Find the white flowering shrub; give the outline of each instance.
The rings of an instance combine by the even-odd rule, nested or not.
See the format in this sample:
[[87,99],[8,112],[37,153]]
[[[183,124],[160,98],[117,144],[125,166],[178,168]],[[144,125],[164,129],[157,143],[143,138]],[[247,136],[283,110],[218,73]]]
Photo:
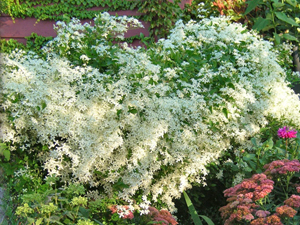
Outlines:
[[45,49],[45,57],[39,57],[35,53],[18,51],[10,55],[2,55],[1,100],[2,107],[1,122],[1,139],[29,152],[35,150],[34,145],[41,144],[50,150],[40,155],[48,174],[60,176],[66,181],[70,180],[102,187],[109,196],[117,189],[119,197],[129,201],[136,193],[140,193],[146,201],[162,201],[174,210],[173,199],[178,197],[195,182],[205,185],[206,165],[214,161],[234,144],[248,146],[249,138],[258,133],[260,129],[268,124],[271,119],[300,128],[300,104],[298,96],[290,89],[285,81],[286,71],[278,64],[282,62],[270,43],[259,38],[255,33],[249,32],[239,24],[233,24],[225,17],[205,19],[198,23],[191,21],[186,24],[177,22],[168,39],[162,39],[153,47],[146,50],[142,48],[133,49],[125,45],[120,47],[113,45],[108,36],[122,35],[128,25],[139,26],[137,21],[126,18],[116,18],[103,14],[96,18],[94,27],[88,24],[82,25],[75,19],[69,25],[58,23],[58,35]]

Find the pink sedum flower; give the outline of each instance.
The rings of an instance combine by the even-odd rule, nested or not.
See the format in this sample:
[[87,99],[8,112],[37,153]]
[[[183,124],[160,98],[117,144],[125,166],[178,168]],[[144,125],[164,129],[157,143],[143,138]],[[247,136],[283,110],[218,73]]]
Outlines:
[[287,127],[286,126],[284,127],[279,129],[277,133],[280,138],[296,138],[297,134],[297,131],[295,130],[291,130]]
[[255,213],[256,216],[260,218],[264,218],[268,216],[269,214],[270,216],[270,212],[269,211],[259,210]]
[[294,217],[297,213],[297,211],[289,206],[288,205],[284,205],[276,208],[276,212],[279,216],[284,218],[285,217],[290,217],[290,218]]
[[291,207],[295,208],[299,208],[300,206],[300,196],[298,195],[292,195],[292,196],[284,201],[284,205],[285,204]]

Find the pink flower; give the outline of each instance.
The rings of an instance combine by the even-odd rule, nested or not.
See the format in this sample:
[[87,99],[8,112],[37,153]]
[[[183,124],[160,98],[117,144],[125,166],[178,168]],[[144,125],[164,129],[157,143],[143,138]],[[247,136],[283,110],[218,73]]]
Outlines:
[[294,217],[297,213],[297,211],[292,208],[291,207],[287,205],[284,205],[276,208],[276,213],[281,217],[290,217],[290,218]]
[[299,208],[300,206],[300,196],[298,195],[292,195],[292,196],[284,201],[284,205],[285,204],[291,207],[295,208]]
[[259,218],[251,221],[250,225],[283,225],[280,219],[277,215],[272,215],[270,216],[269,216],[265,218]]
[[253,215],[249,213],[249,214],[243,216],[242,218],[247,221],[250,221],[254,219],[254,216]]
[[158,224],[167,225],[171,224],[172,225],[177,225],[178,223],[173,217],[170,212],[166,210],[162,210],[158,211],[157,209],[153,207],[149,207],[149,214],[152,218],[152,222],[161,222],[159,223],[153,223],[154,225]]
[[266,169],[264,173],[268,175],[271,174],[286,174],[289,172],[299,172],[300,170],[300,162],[297,160],[291,160],[285,159],[283,160],[277,160],[265,165],[264,168]]
[[258,217],[263,218],[264,218],[268,216],[269,214],[270,216],[270,212],[269,211],[259,210],[254,214]]
[[277,133],[280,138],[296,138],[297,134],[297,131],[295,130],[289,130],[289,128],[285,126],[285,127],[279,129]]

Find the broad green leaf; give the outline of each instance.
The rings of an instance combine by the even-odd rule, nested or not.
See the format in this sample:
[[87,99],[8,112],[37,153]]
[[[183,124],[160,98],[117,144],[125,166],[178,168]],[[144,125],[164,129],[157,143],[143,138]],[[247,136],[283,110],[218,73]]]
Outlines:
[[285,38],[285,39],[298,42],[298,40],[295,36],[288,34],[283,34],[283,38]]
[[223,108],[222,111],[225,115],[226,117],[227,119],[228,117],[228,112],[227,108]]
[[6,144],[4,143],[0,143],[0,153],[8,148]]
[[278,3],[274,3],[272,4],[274,8],[279,8],[283,6],[286,6],[284,5],[286,4],[282,3],[276,2]]
[[244,14],[245,15],[252,11],[254,9],[256,8],[254,7],[257,7],[261,0],[251,0],[253,1],[247,2],[248,6]]
[[191,201],[189,197],[186,193],[185,191],[183,192],[185,200],[187,205],[193,221],[195,225],[202,225],[202,223],[196,210]]
[[294,26],[298,26],[298,25],[294,19],[288,17],[285,13],[281,12],[275,12],[276,17],[282,21],[283,21],[289,24]]
[[252,28],[254,30],[260,31],[261,30],[268,26],[270,24],[271,20],[262,18],[263,17],[259,17],[256,21]]
[[10,156],[11,154],[9,150],[4,150],[3,153],[4,156],[7,161],[11,160],[10,159]]
[[248,161],[256,158],[256,154],[248,154],[244,156],[243,159],[243,160]]
[[295,0],[286,0],[286,2],[294,7],[298,6],[297,5],[297,1]]
[[41,218],[37,219],[35,224],[38,225],[40,225],[42,223],[43,219],[44,218]]
[[90,214],[89,210],[82,207],[79,207],[79,211],[82,215],[83,217],[88,218],[89,218],[89,212]]
[[202,215],[200,215],[206,222],[208,225],[214,225],[214,224],[211,219],[206,216]]
[[277,33],[273,33],[274,35],[275,40],[275,44],[278,44],[276,45],[280,44],[280,37]]
[[34,224],[35,220],[34,218],[28,217],[27,218],[27,222],[30,224]]

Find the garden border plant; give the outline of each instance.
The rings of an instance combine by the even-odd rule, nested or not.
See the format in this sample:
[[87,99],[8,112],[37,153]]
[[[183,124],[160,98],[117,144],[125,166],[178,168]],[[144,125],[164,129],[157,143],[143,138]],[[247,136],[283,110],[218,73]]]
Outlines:
[[[152,48],[146,50],[141,48],[133,49],[124,44],[119,46],[113,44],[114,37],[123,38],[122,34],[127,28],[128,23],[137,26],[136,20],[102,14],[96,20],[96,26],[82,25],[74,18],[69,25],[62,22],[57,23],[58,36],[47,45],[39,56],[32,52],[14,51],[10,56],[4,55],[5,62],[3,66],[4,76],[1,81],[3,88],[1,102],[3,111],[1,115],[2,137],[12,152],[17,151],[28,154],[35,154],[51,175],[61,176],[61,182],[71,183],[76,180],[85,183],[85,175],[81,177],[80,170],[92,175],[86,185],[93,189],[102,180],[110,185],[100,185],[113,199],[118,192],[118,196],[131,204],[133,199],[146,210],[150,200],[159,207],[168,206],[172,209],[172,197],[177,197],[194,182],[204,183],[199,174],[205,175],[207,162],[214,162],[232,142],[235,146],[249,147],[252,143],[247,139],[258,133],[270,120],[298,127],[299,99],[285,83],[286,72],[278,63],[285,64],[285,60],[272,48],[270,43],[263,41],[240,25],[230,23],[228,18],[217,18],[205,19],[198,23],[192,21],[186,24],[181,21],[177,22],[168,39],[162,39]],[[91,136],[98,129],[109,136],[96,143],[123,141],[117,146],[106,145],[112,150],[105,157],[106,151],[102,151],[101,157],[109,171],[101,169],[101,165],[94,164],[91,168],[80,167],[82,162],[84,166],[89,166],[91,155],[87,157],[77,149],[84,149],[91,153],[98,154],[88,142],[77,142]],[[134,189],[131,180],[141,178],[141,183],[145,181],[141,175],[150,171],[154,174],[150,185],[156,188],[163,187],[168,190],[177,187],[179,193],[172,193],[168,196],[161,192],[144,188],[149,184]],[[197,152],[209,156],[206,162],[197,161]],[[288,112],[281,110],[291,104],[295,107]],[[77,118],[78,125],[70,123],[69,118]],[[194,172],[189,170],[200,166],[201,170]],[[68,121],[69,134],[64,128],[67,124],[63,121]],[[101,128],[104,120],[110,124]],[[162,113],[157,120],[157,109]],[[289,46],[285,46],[285,51],[289,53]],[[125,164],[119,160],[120,158],[127,160]],[[98,115],[104,118],[97,122]],[[205,134],[215,135],[207,138]],[[278,90],[271,88],[275,84]],[[36,90],[34,97],[31,90]],[[152,136],[149,140],[146,133]],[[216,138],[220,141],[214,144]],[[152,164],[147,165],[153,158]],[[49,123],[53,119],[57,122]],[[86,122],[93,122],[81,126]]]

